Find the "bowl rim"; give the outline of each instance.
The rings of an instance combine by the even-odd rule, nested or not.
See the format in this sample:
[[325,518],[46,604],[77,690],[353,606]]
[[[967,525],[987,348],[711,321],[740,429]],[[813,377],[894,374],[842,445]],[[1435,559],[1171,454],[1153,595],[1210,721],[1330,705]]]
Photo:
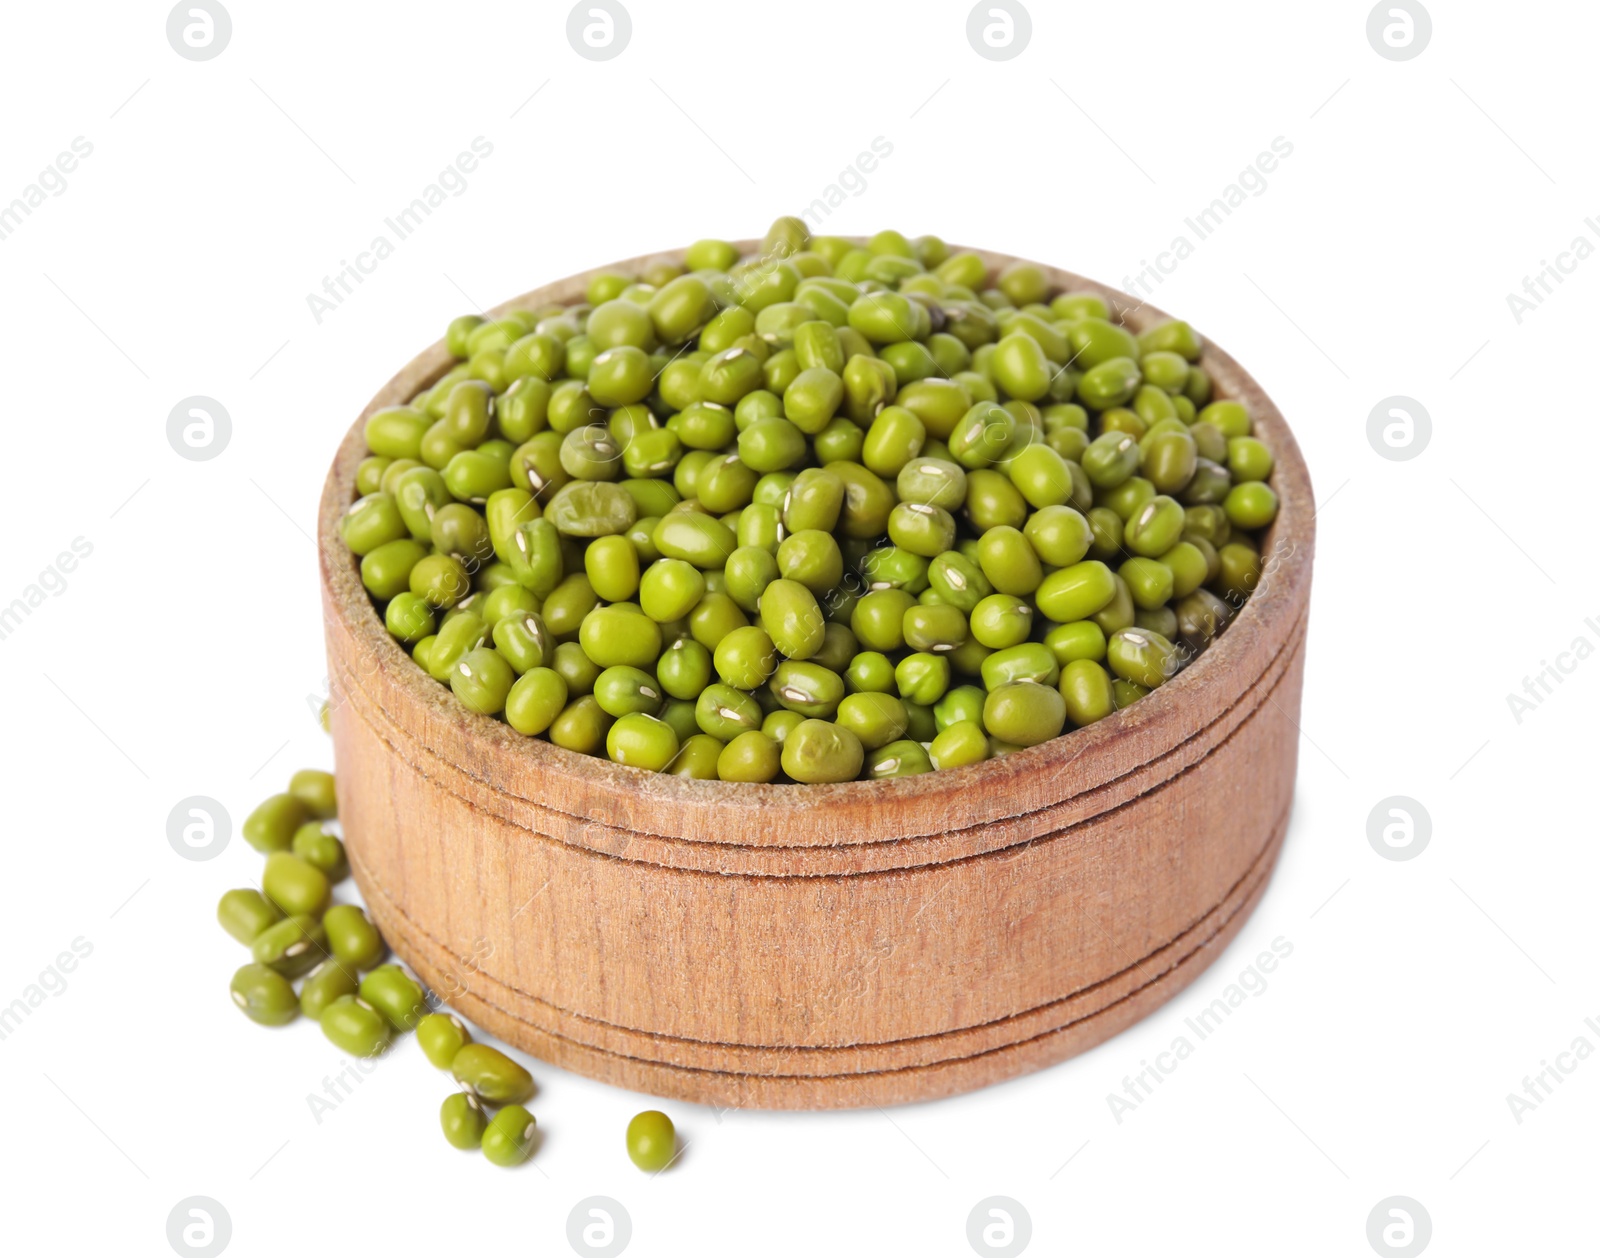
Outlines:
[[[378,409],[403,404],[455,364],[442,339],[423,350],[381,387],[347,431],[326,477],[319,509],[318,546],[325,612],[417,710],[438,712],[441,693],[454,711],[448,722],[504,754],[525,757],[531,770],[562,777],[590,799],[597,790],[684,806],[686,819],[706,809],[740,812],[743,823],[728,827],[728,837],[696,833],[691,841],[764,846],[782,845],[760,834],[778,821],[803,824],[803,814],[830,804],[893,808],[905,805],[932,817],[942,801],[969,826],[975,796],[993,796],[995,818],[1011,815],[1009,790],[1042,773],[1067,786],[1062,801],[1104,785],[1108,778],[1091,770],[1126,761],[1116,748],[1134,735],[1145,759],[1150,746],[1174,747],[1224,716],[1259,674],[1260,643],[1288,643],[1307,603],[1315,536],[1315,507],[1308,470],[1287,422],[1257,380],[1203,333],[1201,363],[1212,377],[1216,397],[1243,400],[1275,457],[1271,483],[1279,499],[1279,513],[1263,539],[1264,579],[1223,633],[1172,681],[1110,717],[1025,749],[969,766],[899,778],[827,784],[737,783],[693,779],[637,769],[562,748],[542,738],[523,736],[501,719],[472,713],[421,668],[390,634],[359,577],[359,561],[343,544],[337,522],[354,499],[356,468],[366,453],[364,423]],[[639,270],[655,261],[683,262],[683,247],[603,264],[534,288],[482,312],[492,318],[529,305],[582,301],[590,278],[605,271]],[[1058,289],[1095,292],[1107,301],[1113,318],[1137,332],[1172,317],[1158,308],[1100,282],[1046,264],[1033,262]],[[949,250],[975,252],[995,271],[1025,258],[952,243]],[[543,801],[498,780],[494,787],[520,801],[539,805]],[[415,727],[384,707],[389,718],[437,752]],[[760,241],[733,241],[744,259],[759,251]]]

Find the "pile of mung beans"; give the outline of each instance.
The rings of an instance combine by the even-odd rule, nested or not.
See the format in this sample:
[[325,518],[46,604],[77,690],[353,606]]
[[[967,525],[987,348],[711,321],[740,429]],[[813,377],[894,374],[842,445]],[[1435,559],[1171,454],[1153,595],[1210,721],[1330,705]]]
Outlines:
[[446,342],[457,363],[407,404],[373,413],[342,534],[391,635],[468,708],[566,748],[647,770],[725,781],[814,783],[903,776],[973,764],[1101,720],[1165,682],[1213,641],[1261,578],[1259,534],[1277,515],[1272,458],[1242,401],[1215,397],[1197,333],[1178,320],[1131,332],[1095,291],[1055,292],[1041,268],[1019,261],[995,273],[978,254],[885,230],[861,245],[779,218],[754,256],[712,239],[632,274],[604,271],[589,279],[585,301],[453,320]]
[[[318,1023],[329,1042],[352,1056],[369,1060],[388,1052],[397,1036],[414,1030],[423,1055],[436,1067],[450,1071],[462,1090],[446,1096],[438,1117],[446,1140],[459,1149],[480,1149],[490,1162],[508,1168],[525,1162],[535,1150],[536,1121],[524,1104],[533,1096],[534,1082],[526,1068],[492,1046],[474,1042],[465,1025],[398,964],[384,963],[388,946],[360,906],[332,903],[333,888],[350,874],[342,838],[336,832],[337,803],[334,775],[309,768],[293,774],[287,791],[267,798],[246,818],[241,831],[247,842],[267,856],[260,887],[226,891],[217,907],[217,919],[227,933],[249,948],[253,959],[235,972],[231,984],[231,999],[251,1020],[266,1026],[282,1026],[302,1015]],[[660,1171],[676,1157],[676,1137],[670,1118],[658,1111],[645,1111],[632,1119],[624,1139],[629,1156],[642,1170]]]

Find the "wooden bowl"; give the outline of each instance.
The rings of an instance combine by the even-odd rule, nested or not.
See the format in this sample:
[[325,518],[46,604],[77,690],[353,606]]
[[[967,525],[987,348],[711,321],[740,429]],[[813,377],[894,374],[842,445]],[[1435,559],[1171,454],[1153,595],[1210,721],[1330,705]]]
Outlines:
[[[374,919],[399,956],[464,1016],[541,1059],[614,1084],[663,1096],[724,1106],[804,1109],[883,1105],[955,1094],[1049,1065],[1097,1044],[1157,1008],[1200,974],[1236,934],[1261,896],[1286,830],[1293,793],[1314,530],[1312,489],[1296,443],[1275,405],[1230,356],[1209,345],[1203,359],[1221,395],[1243,399],[1275,457],[1280,512],[1264,543],[1265,580],[1220,638],[1178,677],[1134,706],[1088,728],[980,765],[903,779],[821,786],[729,784],[650,774],[567,751],[466,710],[386,633],[336,525],[353,496],[366,415],[431,385],[452,362],[440,341],[385,384],[343,441],[325,486],[318,527],[341,815],[354,874]],[[1077,275],[1043,267],[1056,286],[1099,291],[1136,331],[1167,316]],[[507,301],[498,311],[582,299],[590,272]],[[630,270],[672,252],[616,265]],[[994,267],[1014,259],[983,252]]]

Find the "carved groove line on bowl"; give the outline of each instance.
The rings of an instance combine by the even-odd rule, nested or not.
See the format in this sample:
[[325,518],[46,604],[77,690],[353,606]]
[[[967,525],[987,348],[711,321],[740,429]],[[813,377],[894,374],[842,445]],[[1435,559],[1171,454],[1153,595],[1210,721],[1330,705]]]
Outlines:
[[[803,1055],[889,1049],[969,1037],[1028,1020],[1038,1020],[1052,1009],[1081,1002],[1096,991],[1112,986],[1131,973],[1144,980],[1106,1003],[1021,1039],[997,1043],[978,1052],[886,1069],[847,1072],[856,1075],[885,1075],[940,1064],[972,1060],[1060,1032],[1134,999],[1202,951],[1252,904],[1265,883],[1286,831],[1291,805],[1287,805],[1269,831],[1269,840],[1219,902],[1173,937],[1117,971],[1083,987],[1032,1007],[985,1022],[923,1035],[845,1045],[747,1045],[696,1039],[625,1026],[567,1009],[478,969],[478,976],[533,1006],[552,1011],[557,1019],[658,1042]],[[382,927],[393,930],[408,942],[424,941],[432,950],[443,955],[446,964],[472,968],[467,958],[460,957],[407,913],[374,881],[382,904],[371,906]],[[467,1000],[491,1009],[506,1019],[563,1042],[628,1060],[651,1061],[582,1040],[529,1018],[484,995],[479,987],[463,992]],[[1190,947],[1171,956],[1161,968],[1147,978],[1143,973],[1153,958],[1172,951],[1211,920],[1211,929]],[[689,1067],[663,1060],[661,1064],[715,1074],[751,1074],[766,1078],[782,1077],[768,1074]],[[354,857],[366,879],[371,872]],[[431,961],[420,968],[435,970],[440,967]]]

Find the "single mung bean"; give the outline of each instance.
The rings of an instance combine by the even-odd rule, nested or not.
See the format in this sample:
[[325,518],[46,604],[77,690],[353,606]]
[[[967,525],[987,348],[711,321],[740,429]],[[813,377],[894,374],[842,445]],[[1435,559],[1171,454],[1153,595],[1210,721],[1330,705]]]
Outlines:
[[940,653],[952,651],[964,643],[970,635],[968,620],[959,608],[943,603],[924,604],[920,603],[906,609],[902,623],[902,635],[905,645],[914,652],[929,652]]
[[486,1158],[495,1165],[508,1168],[523,1164],[533,1153],[537,1128],[533,1115],[521,1104],[509,1104],[497,1111],[484,1128],[481,1139],[481,1148]]
[[673,727],[667,722],[647,713],[636,712],[617,718],[607,731],[605,745],[608,756],[613,762],[658,772],[669,766],[679,750],[679,738]]
[[874,780],[914,776],[934,770],[928,753],[919,742],[909,739],[900,739],[873,751],[868,755],[863,776]]
[[1278,507],[1277,494],[1266,484],[1256,480],[1235,485],[1228,493],[1223,502],[1223,507],[1231,524],[1236,528],[1249,529],[1263,529],[1276,518]]
[[423,1016],[416,1025],[416,1033],[418,1045],[431,1064],[440,1069],[450,1069],[458,1049],[473,1041],[461,1019],[452,1013],[434,1012]]
[[768,694],[784,708],[797,712],[808,718],[831,719],[848,690],[840,674],[812,662],[785,660],[778,665],[768,686]]
[[1061,732],[1066,716],[1064,701],[1055,687],[1029,681],[1006,683],[989,692],[984,704],[983,725],[990,735],[1008,743],[1028,747],[1055,737]]
[[981,566],[957,551],[947,550],[931,558],[926,574],[931,587],[947,603],[969,613],[985,598],[994,591]]
[[1023,532],[1008,526],[998,526],[985,531],[978,543],[978,557],[985,576],[996,592],[1017,596],[1030,594],[1039,589],[1043,574],[1039,558]]
[[979,763],[989,758],[990,752],[989,740],[978,720],[962,719],[944,727],[929,744],[928,752],[930,760],[936,770],[944,770]]
[[533,667],[516,680],[507,695],[504,712],[507,722],[521,734],[532,736],[542,733],[549,728],[566,705],[569,692],[567,681],[554,669],[547,667]]
[[944,695],[949,686],[951,671],[950,659],[959,646],[947,654],[937,654],[927,651],[919,651],[904,657],[895,665],[893,674],[895,690],[908,704],[927,706],[937,703]]
[[629,1159],[641,1170],[652,1173],[665,1169],[678,1154],[675,1128],[669,1117],[662,1112],[653,1110],[638,1113],[630,1121],[625,1132],[625,1146]]
[[1127,628],[1113,633],[1108,640],[1107,661],[1116,677],[1153,690],[1170,678],[1177,669],[1178,656],[1174,644],[1160,634],[1139,628]]
[[1052,652],[1042,644],[1029,642],[998,650],[984,660],[980,672],[985,688],[991,692],[1011,682],[1028,681],[1054,686],[1059,676],[1059,667]]
[[320,916],[328,901],[331,889],[328,877],[320,868],[292,852],[279,851],[268,855],[262,879],[262,891],[267,898],[287,915]]
[[1117,572],[1127,584],[1134,602],[1140,609],[1151,610],[1164,606],[1174,593],[1174,578],[1172,570],[1158,560],[1136,556],[1123,563]]
[[846,696],[839,704],[835,718],[837,726],[854,734],[865,750],[870,752],[902,738],[908,726],[905,704],[895,695],[872,692],[858,692]]
[[251,943],[253,960],[291,978],[303,976],[328,955],[327,937],[322,924],[315,916],[295,915],[283,919],[262,930]]
[[[542,616],[535,611],[522,611],[507,616],[493,625],[492,638],[496,650],[519,676],[533,669],[547,666],[554,656],[556,646]],[[509,692],[505,702],[509,702]]]
[[1058,687],[1066,708],[1067,715],[1075,727],[1082,727],[1109,716],[1116,708],[1112,679],[1101,664],[1092,659],[1081,658],[1070,661],[1063,667]]
[[1125,526],[1124,545],[1136,555],[1153,558],[1172,548],[1182,537],[1186,521],[1184,507],[1174,499],[1165,495],[1159,495],[1152,498],[1136,510]]
[[1240,542],[1231,542],[1218,548],[1220,571],[1215,583],[1223,595],[1231,601],[1240,601],[1252,594],[1260,582],[1263,571],[1260,555],[1252,545]]
[[289,792],[268,797],[252,811],[241,826],[241,833],[248,843],[258,851],[268,853],[288,850],[292,846],[293,836],[300,826],[313,819],[313,815],[304,800]]
[[958,464],[949,460],[920,455],[913,458],[900,469],[896,481],[896,492],[901,502],[920,503],[955,511],[967,501],[967,471]]
[[1082,659],[1099,661],[1105,657],[1106,637],[1100,626],[1090,619],[1055,626],[1046,634],[1042,642],[1063,668],[1072,661]]
[[392,1025],[379,1010],[358,995],[344,995],[330,1002],[322,1011],[319,1021],[325,1036],[340,1050],[359,1058],[372,1058],[385,1052],[390,1045],[393,1033]]
[[780,543],[775,557],[781,577],[805,586],[815,596],[820,597],[839,584],[844,572],[842,553],[835,538],[822,530],[808,528],[793,532]]
[[782,754],[783,770],[798,782],[809,783],[843,782],[852,780],[860,773],[865,753],[859,737],[852,731],[830,722],[818,719],[809,719],[798,725],[785,741]]
[[775,738],[764,730],[748,730],[736,736],[723,747],[717,758],[717,776],[723,781],[770,782],[781,773],[781,740]]
[[426,996],[420,984],[397,965],[385,964],[374,968],[361,979],[359,991],[361,998],[384,1015],[396,1031],[413,1030],[427,1011]]
[[297,830],[292,843],[293,854],[321,871],[331,884],[341,881],[348,875],[349,869],[345,848],[339,837],[327,830],[321,822],[313,821],[305,824]]
[[334,905],[323,914],[322,924],[328,949],[341,962],[358,970],[370,970],[381,961],[386,949],[383,939],[362,908],[352,905]]
[[230,983],[231,997],[236,1006],[252,1020],[262,1025],[277,1026],[293,1021],[300,1011],[300,1003],[290,982],[280,973],[261,963],[250,963],[238,968]]
[[226,891],[219,901],[216,912],[217,919],[227,933],[240,942],[248,946],[265,930],[283,919],[282,911],[253,887]]
[[470,1091],[449,1095],[440,1106],[440,1121],[444,1136],[453,1147],[463,1150],[480,1149],[489,1120],[482,1102]]
[[825,636],[825,624],[823,614],[814,594],[799,582],[781,577],[767,585],[759,599],[759,613],[762,626],[779,652],[790,660],[805,660],[821,649]]
[[450,684],[455,696],[470,710],[489,717],[503,711],[512,685],[517,677],[510,663],[497,650],[480,646],[465,653],[455,662],[450,674]]
[[358,993],[359,981],[353,969],[335,958],[323,962],[304,979],[300,995],[301,1012],[308,1018],[319,1021],[323,1012],[334,1000]]
[[526,1069],[503,1053],[486,1044],[467,1043],[458,1049],[450,1065],[451,1072],[462,1086],[483,1100],[496,1105],[522,1104],[533,1095],[534,1087],[533,1079]]
[[705,733],[691,735],[680,747],[679,755],[667,771],[672,775],[697,780],[716,780],[718,759],[725,743]]

